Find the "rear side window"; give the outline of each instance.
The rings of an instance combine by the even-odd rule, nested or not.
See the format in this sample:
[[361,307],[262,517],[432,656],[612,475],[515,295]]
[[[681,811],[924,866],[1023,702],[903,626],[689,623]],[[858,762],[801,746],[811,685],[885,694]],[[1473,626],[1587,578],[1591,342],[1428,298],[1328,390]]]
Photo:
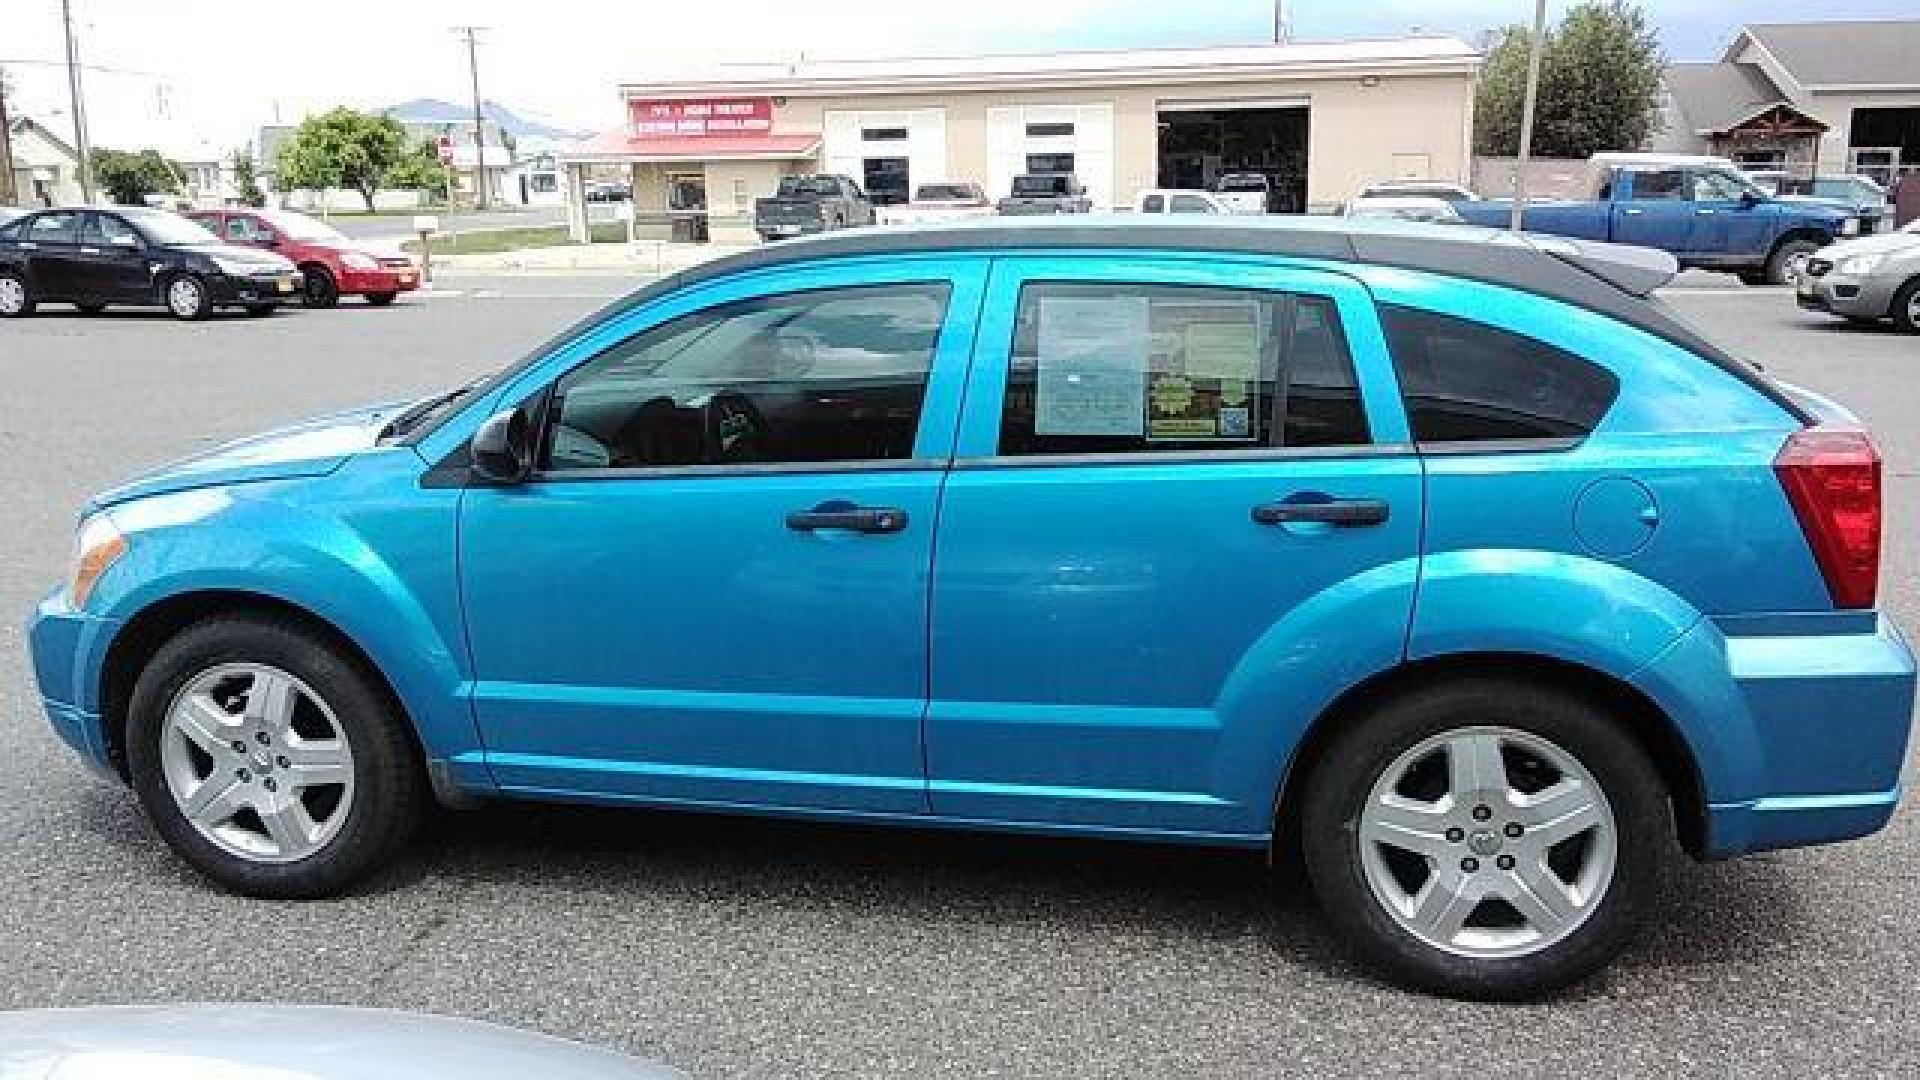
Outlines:
[[999,453],[1007,456],[1134,453],[1357,445],[1370,441],[1345,337],[1334,306],[1328,298],[1210,287],[1121,284],[1033,283],[1022,290],[1003,406]]
[[1618,395],[1618,379],[1609,371],[1538,340],[1468,320],[1384,304],[1380,310],[1413,437],[1421,443],[1546,438],[1580,438],[1590,433]]

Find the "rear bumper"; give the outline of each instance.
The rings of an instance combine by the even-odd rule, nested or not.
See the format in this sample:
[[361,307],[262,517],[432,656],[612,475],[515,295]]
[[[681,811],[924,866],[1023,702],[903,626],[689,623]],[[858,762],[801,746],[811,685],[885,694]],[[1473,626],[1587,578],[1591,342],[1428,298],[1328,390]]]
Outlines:
[[339,291],[343,294],[356,295],[409,292],[420,288],[420,275],[416,269],[384,268],[373,270],[344,270],[338,280]]
[[29,621],[27,634],[32,670],[44,710],[55,733],[87,763],[104,774],[118,776],[107,746],[98,697],[98,675],[106,651],[120,624],[72,610],[61,590],[42,601]]
[[[1703,621],[1644,672],[1643,686],[1682,677],[1725,684],[1704,688],[1696,703],[1709,709],[1683,721],[1700,770],[1706,812],[1704,854],[1717,858],[1770,849],[1832,842],[1866,836],[1886,826],[1902,795],[1900,778],[1913,720],[1916,662],[1893,620],[1873,611],[1761,616]],[[1723,674],[1700,670],[1717,658]]]

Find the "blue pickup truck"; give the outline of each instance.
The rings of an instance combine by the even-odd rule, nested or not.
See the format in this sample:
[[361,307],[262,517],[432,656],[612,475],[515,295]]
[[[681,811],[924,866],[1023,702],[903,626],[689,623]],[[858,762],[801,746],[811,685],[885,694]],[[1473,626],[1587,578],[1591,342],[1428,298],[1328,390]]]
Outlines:
[[[1818,248],[1860,232],[1860,218],[1841,208],[1768,196],[1725,158],[1642,154],[1606,154],[1593,157],[1590,199],[1529,202],[1523,228],[1531,232],[1643,246],[1670,252],[1682,265],[1735,273],[1748,284],[1792,284],[1806,258]],[[1512,202],[1501,199],[1456,203],[1455,209],[1468,223],[1498,227],[1507,226]]]

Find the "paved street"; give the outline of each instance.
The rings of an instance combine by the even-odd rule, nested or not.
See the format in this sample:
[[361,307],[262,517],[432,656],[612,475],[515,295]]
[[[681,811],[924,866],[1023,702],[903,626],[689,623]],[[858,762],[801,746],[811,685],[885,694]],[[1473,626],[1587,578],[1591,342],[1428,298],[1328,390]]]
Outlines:
[[[1600,979],[1552,1005],[1496,1007],[1408,996],[1365,977],[1341,958],[1299,884],[1240,855],[713,819],[663,813],[514,808],[441,818],[399,867],[349,899],[293,906],[215,893],[160,846],[125,790],[84,774],[30,701],[20,620],[63,571],[81,498],[140,467],[319,410],[429,391],[504,363],[624,286],[613,279],[547,278],[445,280],[441,293],[395,304],[181,325],[147,312],[83,319],[64,309],[0,328],[0,746],[0,1007],[224,998],[392,1006],[487,1018],[661,1058],[701,1076],[1311,1076],[1920,1075],[1920,814],[1907,805],[1888,832],[1865,842],[1691,869],[1677,886],[1671,920]],[[1889,477],[1891,545],[1881,595],[1907,627],[1920,629],[1920,340],[1798,314],[1787,295],[1708,276],[1670,294],[1670,302],[1728,346],[1858,409],[1877,430]]]

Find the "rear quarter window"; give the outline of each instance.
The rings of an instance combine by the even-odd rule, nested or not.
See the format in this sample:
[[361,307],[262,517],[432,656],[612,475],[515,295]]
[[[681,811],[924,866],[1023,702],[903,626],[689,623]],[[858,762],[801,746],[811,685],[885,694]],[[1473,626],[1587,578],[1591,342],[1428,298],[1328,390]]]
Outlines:
[[1381,314],[1412,433],[1417,442],[1467,442],[1525,439],[1577,439],[1590,434],[1617,397],[1620,383],[1614,373],[1540,340],[1461,318],[1383,304]]

